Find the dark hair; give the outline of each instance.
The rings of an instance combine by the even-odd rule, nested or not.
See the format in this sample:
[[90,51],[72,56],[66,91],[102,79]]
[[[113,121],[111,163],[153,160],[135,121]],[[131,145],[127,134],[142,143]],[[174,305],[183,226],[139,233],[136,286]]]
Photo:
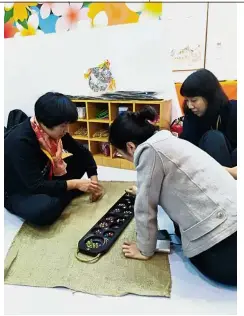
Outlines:
[[152,136],[158,128],[154,125],[149,122],[155,120],[157,116],[157,112],[154,108],[150,106],[145,106],[141,111],[133,112],[129,111],[123,113],[116,118],[113,122],[110,127],[109,134],[109,142],[117,148],[126,152],[126,142],[133,142],[136,146],[142,143]]
[[[180,94],[185,97],[193,97],[200,96],[206,99],[208,106],[205,115],[202,117],[208,120],[215,117],[219,112],[220,108],[228,104],[228,98],[224,92],[217,78],[213,73],[206,69],[200,69],[188,76],[186,80],[183,83],[180,90]],[[192,113],[187,106],[186,100],[183,104],[183,109],[185,114]]]
[[75,122],[78,118],[78,114],[76,105],[67,97],[60,93],[48,92],[42,96],[36,101],[34,110],[37,121],[43,124],[48,128],[52,128],[61,124],[66,123],[70,123]]

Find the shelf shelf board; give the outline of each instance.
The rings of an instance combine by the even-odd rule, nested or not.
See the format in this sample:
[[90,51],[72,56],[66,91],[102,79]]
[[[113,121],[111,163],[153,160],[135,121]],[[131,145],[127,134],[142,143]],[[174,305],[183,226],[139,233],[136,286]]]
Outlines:
[[83,101],[91,103],[97,103],[101,104],[102,103],[107,104],[111,101],[109,100],[92,99],[90,100],[91,99],[87,99]]
[[[158,122],[156,123],[153,124],[160,127],[160,122]],[[112,120],[111,119],[110,124],[112,124],[114,120]]]
[[109,123],[110,122],[109,119],[99,119],[93,118],[95,119],[89,119],[88,122],[97,123]]
[[128,105],[134,105],[132,104],[136,102],[135,101],[127,100],[112,100],[111,99],[110,104],[116,105],[117,106],[121,104]]
[[71,99],[72,102],[77,103],[84,103],[87,101],[83,99]]
[[113,157],[112,159],[116,161],[127,161],[125,158],[121,157]]
[[86,136],[76,135],[72,135],[73,138],[77,140],[87,140],[90,139]]
[[82,118],[78,118],[78,120],[76,121],[81,122],[87,122],[87,119]]
[[94,154],[93,157],[96,158],[110,159],[112,158],[110,156],[106,156],[102,154]]
[[133,102],[137,105],[144,104],[142,105],[147,104],[154,105],[158,105],[164,101],[166,100],[161,99],[163,100],[156,99],[158,100],[134,100]]
[[166,100],[162,99],[150,100],[132,100],[134,99],[128,100],[117,99],[100,100],[90,99],[92,100],[86,99],[71,99],[72,102],[79,103],[83,103],[87,102],[92,103],[112,103],[118,103],[129,104],[133,103],[144,104],[157,104],[162,102]]
[[91,136],[90,141],[105,142],[108,142],[108,138],[106,137],[92,137]]

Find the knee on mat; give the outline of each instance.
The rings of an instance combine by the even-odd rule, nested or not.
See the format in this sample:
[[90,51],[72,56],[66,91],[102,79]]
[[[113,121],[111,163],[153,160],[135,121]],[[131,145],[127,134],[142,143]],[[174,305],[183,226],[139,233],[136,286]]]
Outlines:
[[62,206],[60,200],[57,198],[53,197],[51,198],[50,198],[41,205],[38,213],[31,219],[31,223],[35,225],[42,226],[48,226],[53,224],[60,216],[62,212]]

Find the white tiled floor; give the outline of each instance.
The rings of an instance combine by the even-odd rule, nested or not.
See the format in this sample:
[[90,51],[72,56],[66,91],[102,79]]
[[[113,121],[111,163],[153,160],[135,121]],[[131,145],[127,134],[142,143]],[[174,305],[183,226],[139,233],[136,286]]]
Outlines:
[[[179,314],[196,315],[231,315],[236,314],[237,308],[236,300],[237,296],[236,289],[224,287],[213,283],[201,276],[188,261],[183,257],[180,246],[175,246],[170,257],[170,261],[172,276],[172,294],[170,299],[154,297],[144,297],[132,295],[128,295],[123,297],[101,297],[80,293],[74,293],[70,290],[66,289],[55,289],[37,288],[5,285],[5,315],[110,315],[145,315],[149,314],[158,315],[168,314],[175,315]],[[21,226],[23,221],[8,213],[5,209],[5,256],[15,235]],[[101,167],[99,171],[100,180],[135,181],[135,172]],[[173,231],[173,225],[161,208],[159,214],[159,224],[160,228],[166,228],[171,234]]]

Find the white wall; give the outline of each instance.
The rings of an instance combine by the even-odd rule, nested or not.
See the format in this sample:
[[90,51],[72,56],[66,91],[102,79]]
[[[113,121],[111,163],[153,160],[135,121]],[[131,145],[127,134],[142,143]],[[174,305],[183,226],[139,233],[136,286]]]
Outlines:
[[237,79],[237,3],[209,3],[209,23],[208,33],[206,67],[215,73],[219,80]]
[[[169,58],[169,38],[172,33],[177,34],[177,30],[181,28],[182,23],[171,25],[171,31],[158,27],[159,21],[142,24],[132,24],[125,26],[117,26],[92,30],[80,30],[59,34],[54,34],[4,40],[5,60],[4,84],[5,94],[4,116],[5,124],[10,110],[20,108],[32,116],[34,103],[39,96],[48,91],[58,91],[70,94],[89,94],[87,82],[83,76],[85,70],[90,67],[99,63],[104,59],[110,59],[113,73],[117,81],[117,89],[143,89],[160,91],[165,98],[173,98],[174,105],[172,118],[177,117],[180,112],[173,82],[182,82],[192,71],[171,72],[172,63]],[[220,80],[236,79],[236,3],[210,3],[209,8],[209,19],[207,53],[207,62],[206,67],[214,72]],[[177,5],[174,3],[164,3],[165,14],[172,11],[167,6]],[[183,16],[187,16],[187,9]],[[185,8],[181,5],[181,11]]]
[[[29,115],[33,114],[34,103],[40,95],[50,90],[75,95],[83,94],[87,96],[90,92],[88,85],[88,81],[84,79],[84,73],[89,68],[97,65],[106,59],[110,60],[112,67],[112,72],[116,80],[117,90],[137,90],[156,91],[160,93],[164,99],[173,99],[174,107],[173,118],[178,117],[179,107],[170,66],[170,57],[168,53],[166,36],[161,21],[151,21],[140,24],[121,25],[97,29],[78,30],[61,34],[55,34],[5,40],[5,72],[4,76],[5,88],[5,122],[11,109],[20,108]],[[166,39],[163,43],[160,38]]]

